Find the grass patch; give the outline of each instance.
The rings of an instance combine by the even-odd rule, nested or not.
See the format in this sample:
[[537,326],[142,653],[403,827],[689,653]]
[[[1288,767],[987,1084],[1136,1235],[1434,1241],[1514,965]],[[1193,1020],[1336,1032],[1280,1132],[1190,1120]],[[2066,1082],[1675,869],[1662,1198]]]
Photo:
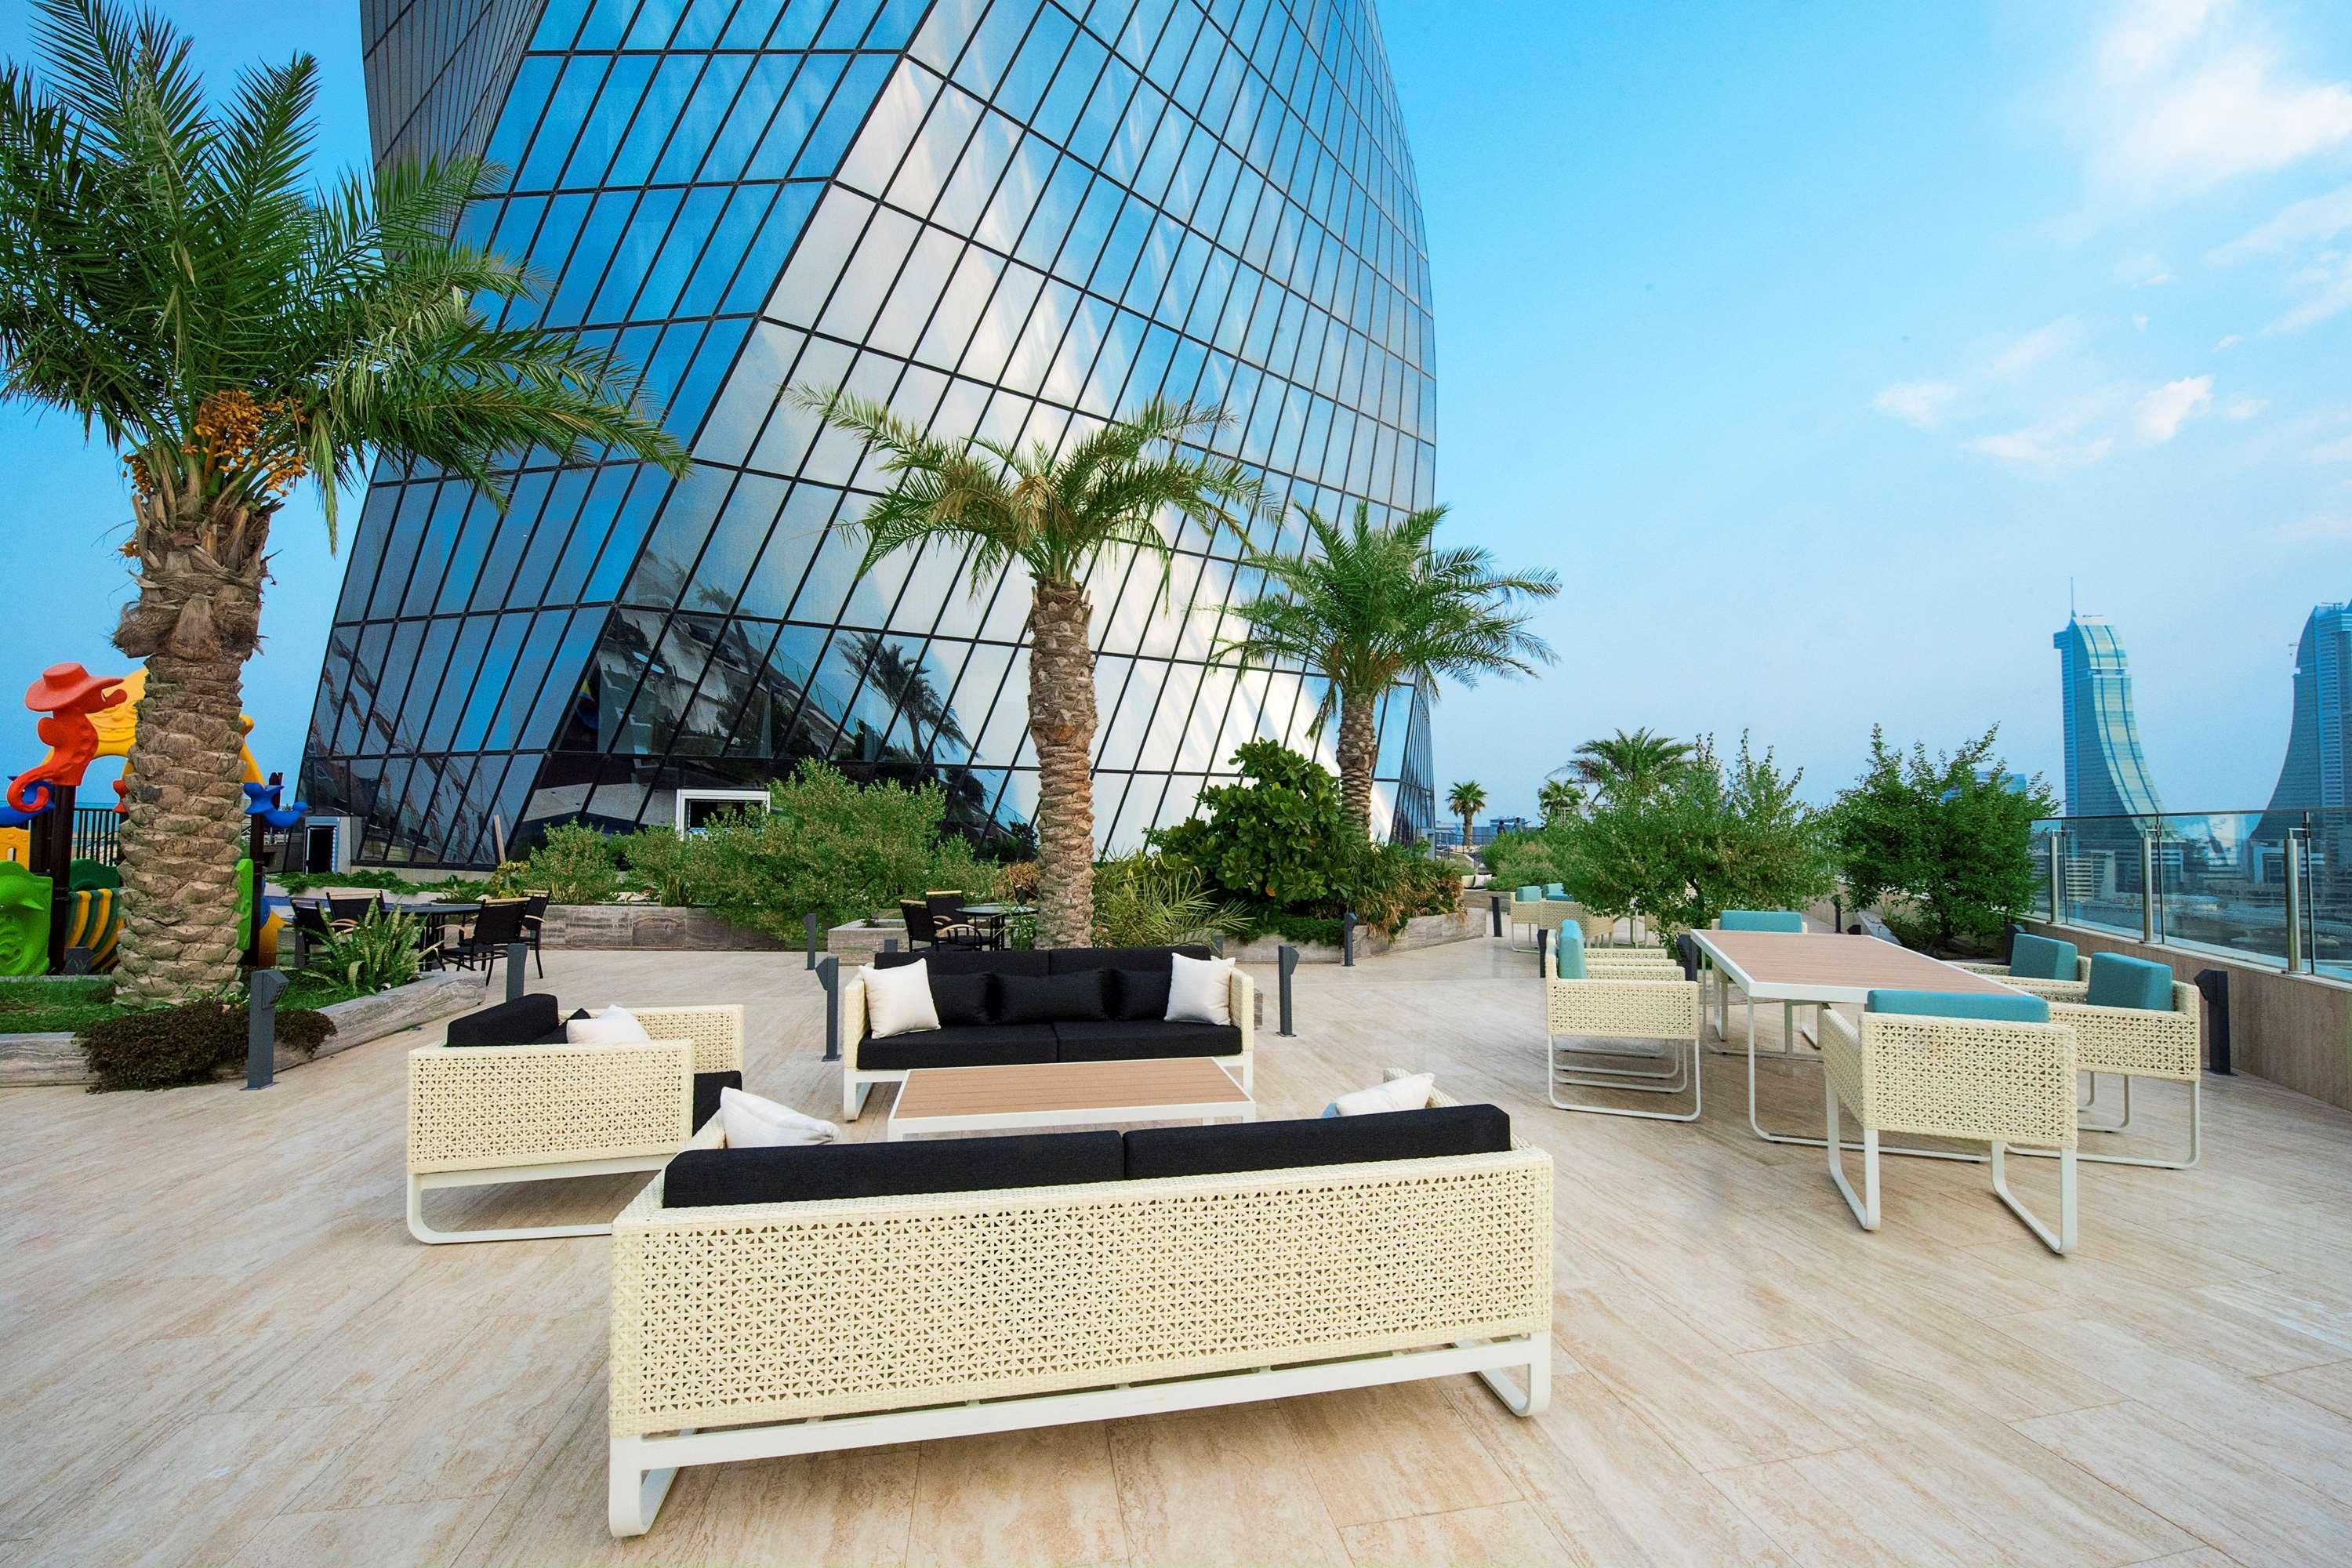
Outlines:
[[[0,1034],[61,1032],[78,1033],[97,1023],[141,1011],[114,1003],[112,981],[104,977],[82,979],[0,979]],[[305,973],[289,975],[290,984],[278,1002],[279,1010],[317,1009],[362,994],[323,975]]]

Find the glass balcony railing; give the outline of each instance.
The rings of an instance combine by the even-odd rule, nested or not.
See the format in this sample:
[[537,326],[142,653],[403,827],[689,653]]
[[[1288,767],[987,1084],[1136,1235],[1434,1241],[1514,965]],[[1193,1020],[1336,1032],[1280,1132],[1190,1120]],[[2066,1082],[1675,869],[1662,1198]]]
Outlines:
[[2035,913],[2056,921],[2335,978],[2352,979],[2352,809],[2061,817],[2037,822],[2032,841],[2037,884]]

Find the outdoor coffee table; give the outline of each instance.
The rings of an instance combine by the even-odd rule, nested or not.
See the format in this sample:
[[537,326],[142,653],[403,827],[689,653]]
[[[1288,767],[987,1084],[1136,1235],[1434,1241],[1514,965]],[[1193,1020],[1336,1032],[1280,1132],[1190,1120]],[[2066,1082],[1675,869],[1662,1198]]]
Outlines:
[[898,1093],[885,1137],[897,1142],[917,1133],[953,1133],[1134,1122],[1202,1121],[1226,1118],[1255,1121],[1257,1111],[1249,1095],[1212,1058],[1196,1057],[1094,1062],[1070,1062],[909,1069]]
[[[1794,1009],[1801,1005],[1864,1005],[1873,989],[2015,994],[2016,990],[1996,979],[1869,936],[1832,933],[1702,930],[1688,933],[1718,970],[1755,1003],[1779,1001],[1784,1005],[1784,1053],[1794,1057]],[[1756,1052],[1752,1016],[1746,1049],[1749,1122],[1757,1137],[1771,1142],[1825,1148],[1826,1139],[1773,1132],[1762,1128],[1757,1111]],[[1884,1153],[1981,1163],[1990,1156],[1954,1151],[1881,1146]],[[1719,991],[1717,1033],[1723,1038],[1727,1019],[1727,991]]]

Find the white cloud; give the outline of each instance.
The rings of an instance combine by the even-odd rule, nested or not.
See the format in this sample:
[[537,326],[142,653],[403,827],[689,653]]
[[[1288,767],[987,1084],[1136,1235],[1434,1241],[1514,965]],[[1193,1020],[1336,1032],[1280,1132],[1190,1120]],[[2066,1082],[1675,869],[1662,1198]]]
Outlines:
[[2268,408],[2268,403],[2264,399],[2250,396],[2241,396],[2227,404],[2222,411],[2225,417],[2231,421],[2242,423],[2257,417]]
[[2210,375],[2175,380],[2142,396],[2133,407],[2133,425],[2137,437],[2144,445],[2159,445],[2173,439],[2186,422],[2210,408],[2212,379]]
[[2132,200],[2151,201],[2195,193],[2246,174],[2279,169],[2352,140],[2352,82],[2299,80],[2281,72],[2282,51],[2265,37],[2235,0],[2125,0],[2097,46],[2097,80],[2080,109],[2090,144],[2091,169],[2098,183]]
[[2270,531],[2272,539],[2284,542],[2306,542],[2323,540],[2352,538],[2352,513],[2315,513],[2276,526]]
[[2136,330],[2142,332],[2146,331],[2149,323],[2149,317],[2144,313],[2135,313],[2131,319]]
[[2159,287],[2177,281],[2176,274],[2158,255],[2147,254],[2128,258],[2117,265],[2116,275],[2120,281],[2137,287]]
[[2067,316],[2026,333],[1995,354],[1986,368],[1986,374],[1999,380],[2016,380],[2078,346],[2082,334],[2079,320]]
[[2213,353],[2224,353],[2234,348],[2243,342],[2242,334],[2233,332],[2223,336],[2215,342]]
[[2300,303],[2263,329],[2266,335],[2296,332],[2352,309],[2352,254],[2329,250],[2314,258],[2312,262],[2288,276],[2289,288],[2303,297]]
[[1881,391],[1873,401],[1873,407],[1922,429],[1933,429],[1941,424],[1962,396],[1963,389],[1950,382],[1917,381],[1893,384]]
[[2256,256],[2292,254],[2313,243],[2324,242],[2352,227],[2352,184],[2332,192],[2295,202],[2262,225],[2209,254],[2209,259],[2219,265],[2231,265]]
[[2129,395],[2127,389],[2110,387],[2088,395],[2071,399],[2036,421],[2014,430],[1979,437],[1965,443],[1967,449],[2047,476],[2095,465],[2111,455],[2116,444],[2112,435],[2090,433],[2093,426],[2108,422]]

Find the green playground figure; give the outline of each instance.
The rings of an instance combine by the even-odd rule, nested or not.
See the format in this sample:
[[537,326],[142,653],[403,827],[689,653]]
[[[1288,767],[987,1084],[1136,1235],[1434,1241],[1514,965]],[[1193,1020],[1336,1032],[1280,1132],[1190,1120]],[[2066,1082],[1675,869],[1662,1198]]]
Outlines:
[[12,976],[43,975],[48,969],[47,942],[52,887],[51,878],[33,875],[22,863],[0,860],[0,975]]

